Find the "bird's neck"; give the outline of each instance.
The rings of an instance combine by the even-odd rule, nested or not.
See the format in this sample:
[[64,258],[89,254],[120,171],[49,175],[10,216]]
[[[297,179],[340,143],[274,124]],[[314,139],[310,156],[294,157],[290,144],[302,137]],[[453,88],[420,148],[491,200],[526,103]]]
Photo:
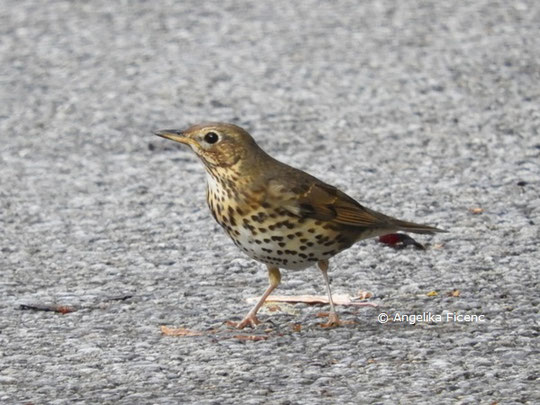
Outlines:
[[241,172],[230,167],[226,168],[215,167],[211,168],[207,167],[207,198],[210,196],[219,201],[226,201],[233,206],[240,207],[245,212],[249,212],[257,207],[261,198],[264,198],[264,188],[259,187],[256,183],[253,176]]
[[241,192],[243,188],[248,187],[250,182],[250,177],[243,174],[233,166],[234,167],[206,167],[207,177],[207,182],[209,190],[217,191],[235,195]]

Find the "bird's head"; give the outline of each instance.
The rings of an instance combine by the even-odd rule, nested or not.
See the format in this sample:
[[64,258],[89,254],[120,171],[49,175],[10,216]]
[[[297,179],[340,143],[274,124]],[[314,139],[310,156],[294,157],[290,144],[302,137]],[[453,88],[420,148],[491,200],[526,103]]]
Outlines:
[[255,154],[260,150],[252,137],[243,129],[235,125],[226,123],[205,123],[192,126],[185,130],[160,130],[153,132],[158,136],[188,145],[196,153],[206,166],[213,167],[220,167],[224,168],[233,166],[247,159],[253,159]]

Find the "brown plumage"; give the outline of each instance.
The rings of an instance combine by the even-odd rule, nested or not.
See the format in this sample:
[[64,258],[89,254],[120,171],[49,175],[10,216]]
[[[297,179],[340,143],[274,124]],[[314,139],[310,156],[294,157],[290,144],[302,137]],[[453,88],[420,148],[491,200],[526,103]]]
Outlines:
[[256,313],[264,301],[280,282],[279,268],[298,270],[317,263],[323,274],[331,307],[329,326],[339,325],[339,320],[334,308],[327,275],[328,259],[360,240],[397,231],[431,234],[444,231],[434,227],[395,219],[365,207],[343,192],[302,171],[289,166],[276,160],[264,152],[246,131],[235,125],[223,123],[208,123],[193,126],[184,131],[174,130],[155,131],[156,135],[189,145],[205,165],[207,173],[207,201],[213,216],[229,235],[237,246],[252,258],[267,265],[269,272],[270,285],[257,304],[236,327],[242,328],[248,325],[254,326],[258,323]]

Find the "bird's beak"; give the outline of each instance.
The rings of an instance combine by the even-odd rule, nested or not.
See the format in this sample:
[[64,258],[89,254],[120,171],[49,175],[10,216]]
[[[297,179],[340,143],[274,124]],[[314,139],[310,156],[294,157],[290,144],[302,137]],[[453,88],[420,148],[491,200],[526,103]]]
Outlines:
[[178,130],[171,129],[167,129],[165,130],[160,130],[154,131],[154,134],[163,138],[169,139],[174,141],[192,146],[196,144],[196,142],[192,139],[186,136],[182,131]]

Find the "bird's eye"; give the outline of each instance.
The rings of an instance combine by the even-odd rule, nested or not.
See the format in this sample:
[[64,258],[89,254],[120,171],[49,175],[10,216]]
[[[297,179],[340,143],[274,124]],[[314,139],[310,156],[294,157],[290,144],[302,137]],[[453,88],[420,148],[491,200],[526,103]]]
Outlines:
[[209,144],[213,144],[217,142],[219,139],[219,135],[214,132],[209,132],[204,135],[204,141]]

